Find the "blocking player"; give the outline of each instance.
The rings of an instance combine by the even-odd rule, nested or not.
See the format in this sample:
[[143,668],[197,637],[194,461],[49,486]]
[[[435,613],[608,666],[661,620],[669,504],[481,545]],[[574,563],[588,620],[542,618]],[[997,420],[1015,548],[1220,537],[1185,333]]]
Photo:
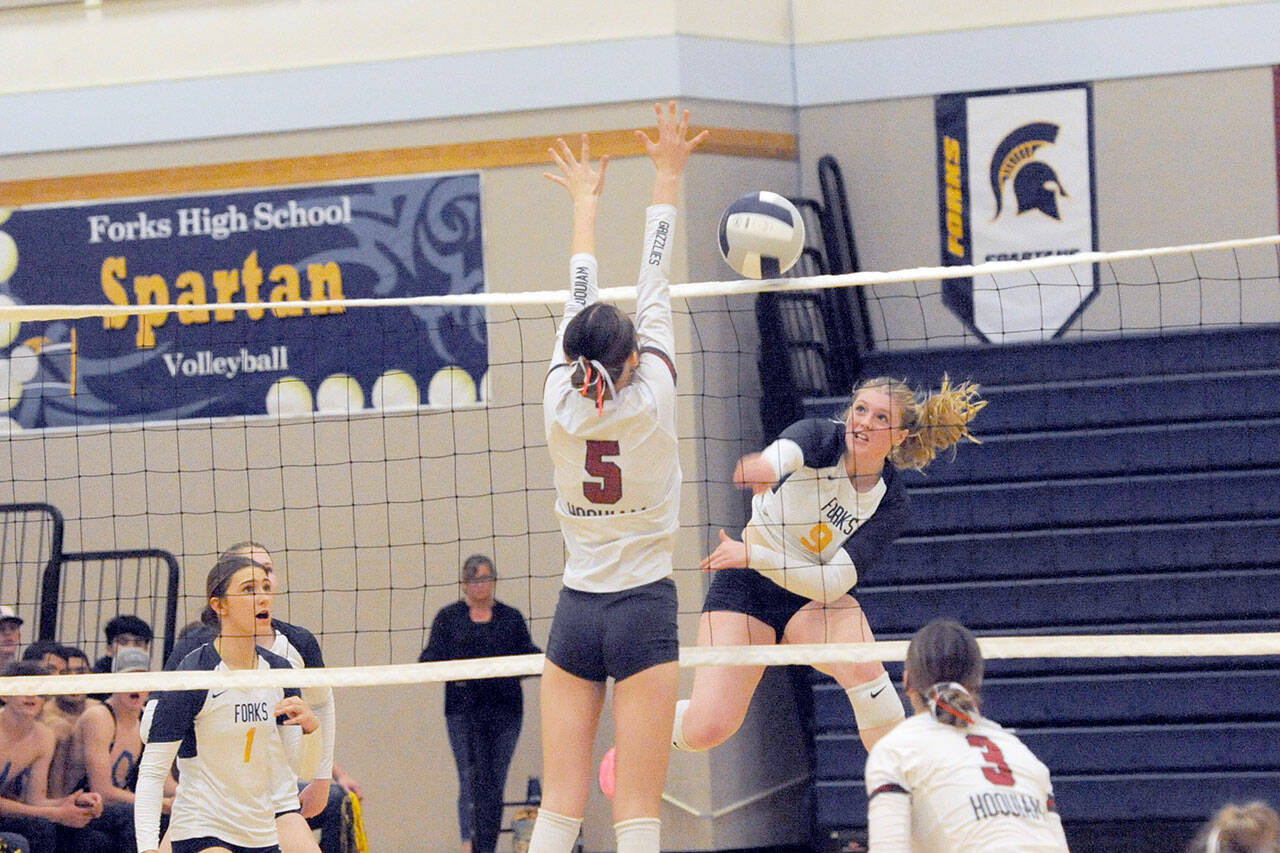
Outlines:
[[594,235],[596,211],[608,158],[593,166],[585,134],[577,157],[562,139],[550,152],[560,172],[545,175],[568,190],[573,206],[571,287],[544,388],[544,424],[555,473],[556,508],[568,553],[560,597],[551,628],[541,686],[544,793],[530,843],[530,853],[567,853],[576,843],[592,779],[591,754],[608,678],[614,678],[614,717],[617,733],[617,783],[613,809],[618,851],[658,853],[661,797],[668,761],[667,741],[678,682],[677,601],[672,574],[672,538],[677,529],[681,478],[677,452],[674,341],[668,286],[677,202],[687,159],[708,134],[706,130],[688,139],[688,111],[678,112],[674,102],[657,106],[658,139],[636,132],[656,169],[651,205],[647,209],[635,324],[614,306],[598,302]]

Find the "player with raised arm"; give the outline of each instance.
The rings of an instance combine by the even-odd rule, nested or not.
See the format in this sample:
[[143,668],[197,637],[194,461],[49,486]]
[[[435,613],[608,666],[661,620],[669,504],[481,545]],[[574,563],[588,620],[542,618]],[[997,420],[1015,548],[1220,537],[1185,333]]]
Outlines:
[[[854,390],[852,404],[841,419],[806,419],[790,426],[764,451],[741,458],[734,471],[735,484],[754,493],[751,517],[739,542],[720,530],[720,543],[700,566],[716,572],[705,599],[698,632],[698,646],[868,642],[874,639],[866,614],[851,594],[860,574],[872,568],[907,525],[910,508],[898,468],[924,469],[943,450],[970,436],[968,424],[984,405],[971,382],[953,387],[945,377],[939,391],[920,397],[905,383],[887,378],[865,380]],[[679,702],[671,740],[678,749],[697,751],[718,746],[740,728],[764,666],[715,666],[696,669],[691,699]],[[862,743],[868,750],[906,716],[880,662],[824,664],[815,667],[843,686],[853,709]]]
[[866,762],[865,782],[869,799],[869,851],[873,853],[1063,853],[1069,849],[1054,800],[1049,771],[1014,734],[981,715],[979,702],[985,664],[977,641],[969,630],[953,620],[937,619],[917,631],[909,644],[902,682],[916,714],[877,743]]
[[[174,853],[199,853],[208,849],[279,853],[276,818],[283,767],[293,765],[293,773],[307,772],[302,736],[315,734],[320,724],[296,688],[265,687],[166,691],[158,698],[138,773],[135,803],[135,829],[139,852],[158,850],[160,813],[165,780],[177,758],[181,781],[172,805],[168,837]],[[250,556],[234,555],[221,558],[207,576],[207,606],[201,619],[218,631],[216,638],[187,655],[178,670],[259,670],[291,666],[286,659],[258,647],[255,637],[270,626],[273,595],[265,569]]]
[[530,843],[530,853],[568,853],[577,839],[592,780],[591,754],[608,678],[614,678],[614,720],[617,733],[617,780],[613,811],[619,853],[655,853],[659,850],[661,797],[668,761],[667,741],[678,684],[677,600],[672,574],[673,535],[677,531],[681,478],[677,451],[674,340],[668,284],[676,209],[686,161],[708,132],[688,137],[688,112],[656,104],[658,139],[636,132],[656,169],[651,206],[647,210],[635,324],[614,306],[598,302],[594,236],[596,212],[608,159],[593,167],[585,134],[577,157],[562,139],[550,152],[560,171],[545,176],[567,189],[573,204],[571,290],[558,331],[544,390],[544,422],[554,469],[556,508],[568,554],[562,588],[549,637],[541,687],[544,793]]

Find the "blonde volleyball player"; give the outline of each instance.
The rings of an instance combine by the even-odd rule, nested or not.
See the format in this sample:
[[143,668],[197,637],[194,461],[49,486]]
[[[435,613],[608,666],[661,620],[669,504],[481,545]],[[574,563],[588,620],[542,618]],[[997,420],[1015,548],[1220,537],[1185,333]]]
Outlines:
[[1065,853],[1068,849],[1061,821],[1056,811],[1049,771],[1015,735],[980,714],[980,691],[985,666],[978,644],[969,629],[952,620],[937,619],[917,631],[909,645],[902,681],[916,714],[877,743],[867,760],[865,778],[869,800],[869,853],[1000,853]]
[[[953,387],[945,377],[939,391],[919,401],[915,392],[901,381],[881,378],[864,381],[854,391],[852,404],[842,419],[808,419],[791,425],[765,451],[741,458],[733,476],[737,486],[754,491],[751,517],[739,542],[720,531],[720,543],[700,566],[715,571],[699,622],[698,645],[799,644],[872,641],[873,635],[865,614],[851,594],[859,575],[877,563],[908,522],[908,501],[898,468],[924,469],[940,451],[969,436],[968,423],[986,403],[977,399],[977,387],[968,383]],[[718,746],[740,728],[765,667],[759,666],[698,667],[690,700],[679,702],[671,740],[678,749],[697,751]],[[843,686],[851,702],[862,742],[868,750],[906,716],[881,663],[823,664],[816,667]]]
[[[167,836],[174,852],[227,851],[231,853],[279,853],[276,819],[282,768],[299,761],[302,751],[299,738],[317,732],[319,722],[295,688],[264,687],[239,689],[166,691],[157,700],[139,770],[135,803],[135,829],[139,851],[155,851],[159,846],[160,811],[165,779],[177,757],[181,780],[172,808]],[[191,652],[180,664],[179,670],[230,670],[290,667],[288,660],[256,646],[256,635],[270,626],[273,597],[265,569],[248,555],[222,557],[207,576],[208,605],[202,618],[219,632],[213,641]]]
[[617,732],[617,781],[613,809],[618,853],[658,853],[661,797],[668,763],[667,742],[678,684],[677,602],[672,573],[672,537],[677,529],[681,478],[677,452],[674,338],[668,291],[670,252],[682,175],[691,152],[706,138],[706,130],[688,139],[688,113],[671,104],[657,106],[657,141],[637,132],[656,170],[638,282],[636,324],[614,306],[597,302],[596,260],[593,256],[596,207],[603,186],[607,157],[593,168],[585,134],[577,157],[561,139],[550,152],[561,173],[545,175],[568,191],[574,206],[570,289],[544,388],[544,422],[555,474],[556,508],[568,553],[561,594],[551,628],[541,686],[544,793],[530,843],[530,853],[567,853],[576,843],[592,780],[591,754],[608,678],[614,678],[614,720]]

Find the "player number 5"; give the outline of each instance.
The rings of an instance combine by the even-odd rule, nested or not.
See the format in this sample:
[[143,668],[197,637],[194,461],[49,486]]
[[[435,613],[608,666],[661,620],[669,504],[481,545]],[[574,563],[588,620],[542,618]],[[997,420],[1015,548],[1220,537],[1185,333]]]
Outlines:
[[622,471],[615,462],[607,461],[605,457],[616,456],[620,453],[619,442],[615,440],[586,440],[585,471],[592,476],[599,478],[599,482],[589,480],[583,481],[583,493],[585,498],[593,504],[615,504],[622,498]]

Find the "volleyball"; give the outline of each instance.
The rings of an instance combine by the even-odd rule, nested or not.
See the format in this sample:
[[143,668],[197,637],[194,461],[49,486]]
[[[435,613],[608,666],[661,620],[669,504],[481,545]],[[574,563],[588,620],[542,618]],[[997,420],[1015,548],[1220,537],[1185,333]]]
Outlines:
[[752,279],[776,278],[792,267],[799,258],[805,244],[805,226],[799,210],[785,197],[769,191],[758,191],[741,197],[728,206],[721,219],[719,227],[719,246],[723,259],[739,274]]

